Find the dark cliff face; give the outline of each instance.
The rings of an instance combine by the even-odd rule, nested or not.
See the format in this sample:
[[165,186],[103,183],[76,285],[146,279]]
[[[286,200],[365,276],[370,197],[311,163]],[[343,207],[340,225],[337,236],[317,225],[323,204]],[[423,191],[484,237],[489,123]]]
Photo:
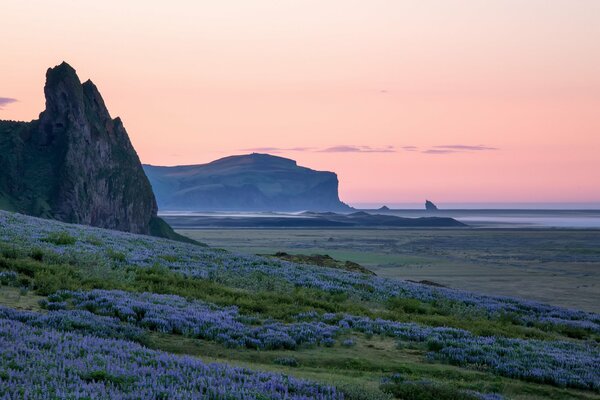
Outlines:
[[28,123],[1,121],[0,129],[0,207],[29,214],[100,227],[150,235],[157,225],[164,228],[157,218],[157,205],[149,182],[143,170],[139,159],[119,118],[112,119],[96,86],[90,81],[81,84],[74,69],[65,63],[47,70],[45,88],[46,110],[41,113],[39,119]]
[[347,211],[351,208],[339,200],[338,192],[338,179],[335,173],[324,171],[318,171],[298,166],[294,160],[263,154],[250,154],[223,158],[207,164],[171,167],[143,166],[154,190],[160,208],[164,210],[208,210],[231,211],[299,211],[303,210],[324,211]]

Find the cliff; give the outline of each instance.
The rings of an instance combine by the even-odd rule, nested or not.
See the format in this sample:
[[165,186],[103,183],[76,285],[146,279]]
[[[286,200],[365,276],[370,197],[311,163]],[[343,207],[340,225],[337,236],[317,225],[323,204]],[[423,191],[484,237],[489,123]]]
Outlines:
[[44,90],[46,105],[38,120],[28,122],[0,121],[0,208],[63,221],[144,234],[152,234],[174,238],[178,236],[157,215],[157,205],[150,184],[120,119],[111,117],[96,86],[89,80],[82,84],[73,68],[65,62],[47,70]]
[[335,172],[317,171],[300,166],[293,160],[266,154],[254,154],[226,157],[207,164],[170,167],[144,165],[144,169],[151,183],[161,210],[244,211],[299,211],[303,210],[324,211],[348,211],[352,208],[340,201],[338,193],[338,180]]

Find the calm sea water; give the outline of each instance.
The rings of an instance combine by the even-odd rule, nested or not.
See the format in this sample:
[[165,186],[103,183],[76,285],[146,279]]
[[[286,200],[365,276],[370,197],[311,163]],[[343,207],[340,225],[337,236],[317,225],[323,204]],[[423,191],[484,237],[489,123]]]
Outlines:
[[[559,210],[563,211],[578,210],[596,210],[600,211],[600,201],[594,202],[459,202],[436,202],[435,199],[431,199],[440,209],[447,210],[532,210],[536,211],[551,210]],[[425,201],[417,203],[352,203],[351,206],[360,209],[376,209],[384,205],[392,209],[407,210],[423,210]]]
[[516,209],[512,210],[502,209],[497,210],[467,209],[459,210],[441,210],[434,212],[428,212],[421,210],[395,210],[387,212],[381,212],[373,209],[369,212],[382,213],[406,217],[441,216],[454,218],[471,226],[478,227],[514,228],[518,227],[529,228],[589,228],[600,229],[600,210],[520,210]]

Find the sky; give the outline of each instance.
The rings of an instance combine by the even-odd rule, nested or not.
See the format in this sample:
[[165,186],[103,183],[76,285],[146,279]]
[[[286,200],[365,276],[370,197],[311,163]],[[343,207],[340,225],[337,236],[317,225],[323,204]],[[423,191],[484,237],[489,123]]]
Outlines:
[[113,117],[120,116],[143,163],[159,165],[199,164],[236,153],[265,152],[295,159],[302,166],[338,172],[341,198],[350,204],[369,203],[458,202],[600,202],[600,0],[267,0],[171,1],[1,0],[0,27],[0,119],[34,120],[44,108],[43,87],[46,69],[65,60],[74,67],[83,82],[89,78],[97,85]]

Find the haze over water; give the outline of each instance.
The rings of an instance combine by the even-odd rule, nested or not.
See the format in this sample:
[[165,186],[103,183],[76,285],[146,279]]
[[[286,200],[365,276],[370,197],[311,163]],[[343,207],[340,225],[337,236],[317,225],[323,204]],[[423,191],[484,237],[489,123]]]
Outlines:
[[[375,214],[384,214],[410,218],[435,216],[442,217],[450,217],[464,223],[473,228],[533,228],[537,229],[548,228],[581,229],[600,229],[600,209],[549,209],[523,209],[515,208],[511,209],[467,208],[444,209],[434,212],[428,212],[422,209],[393,209],[389,211],[381,211],[367,207],[367,212]],[[291,218],[306,217],[300,213],[270,212],[255,212],[179,211],[173,212],[163,211],[158,214],[164,216],[189,217],[196,217],[200,216],[211,217],[246,218],[260,218],[287,217]]]
[[[446,216],[454,218],[472,227],[501,228],[559,228],[600,229],[600,203],[591,202],[583,203],[572,203],[437,203],[439,211],[431,213],[423,210],[423,204],[417,203],[399,203],[386,205],[393,210],[385,213],[406,217],[427,216]],[[354,205],[358,208],[371,209],[377,209],[380,205],[368,203]]]

